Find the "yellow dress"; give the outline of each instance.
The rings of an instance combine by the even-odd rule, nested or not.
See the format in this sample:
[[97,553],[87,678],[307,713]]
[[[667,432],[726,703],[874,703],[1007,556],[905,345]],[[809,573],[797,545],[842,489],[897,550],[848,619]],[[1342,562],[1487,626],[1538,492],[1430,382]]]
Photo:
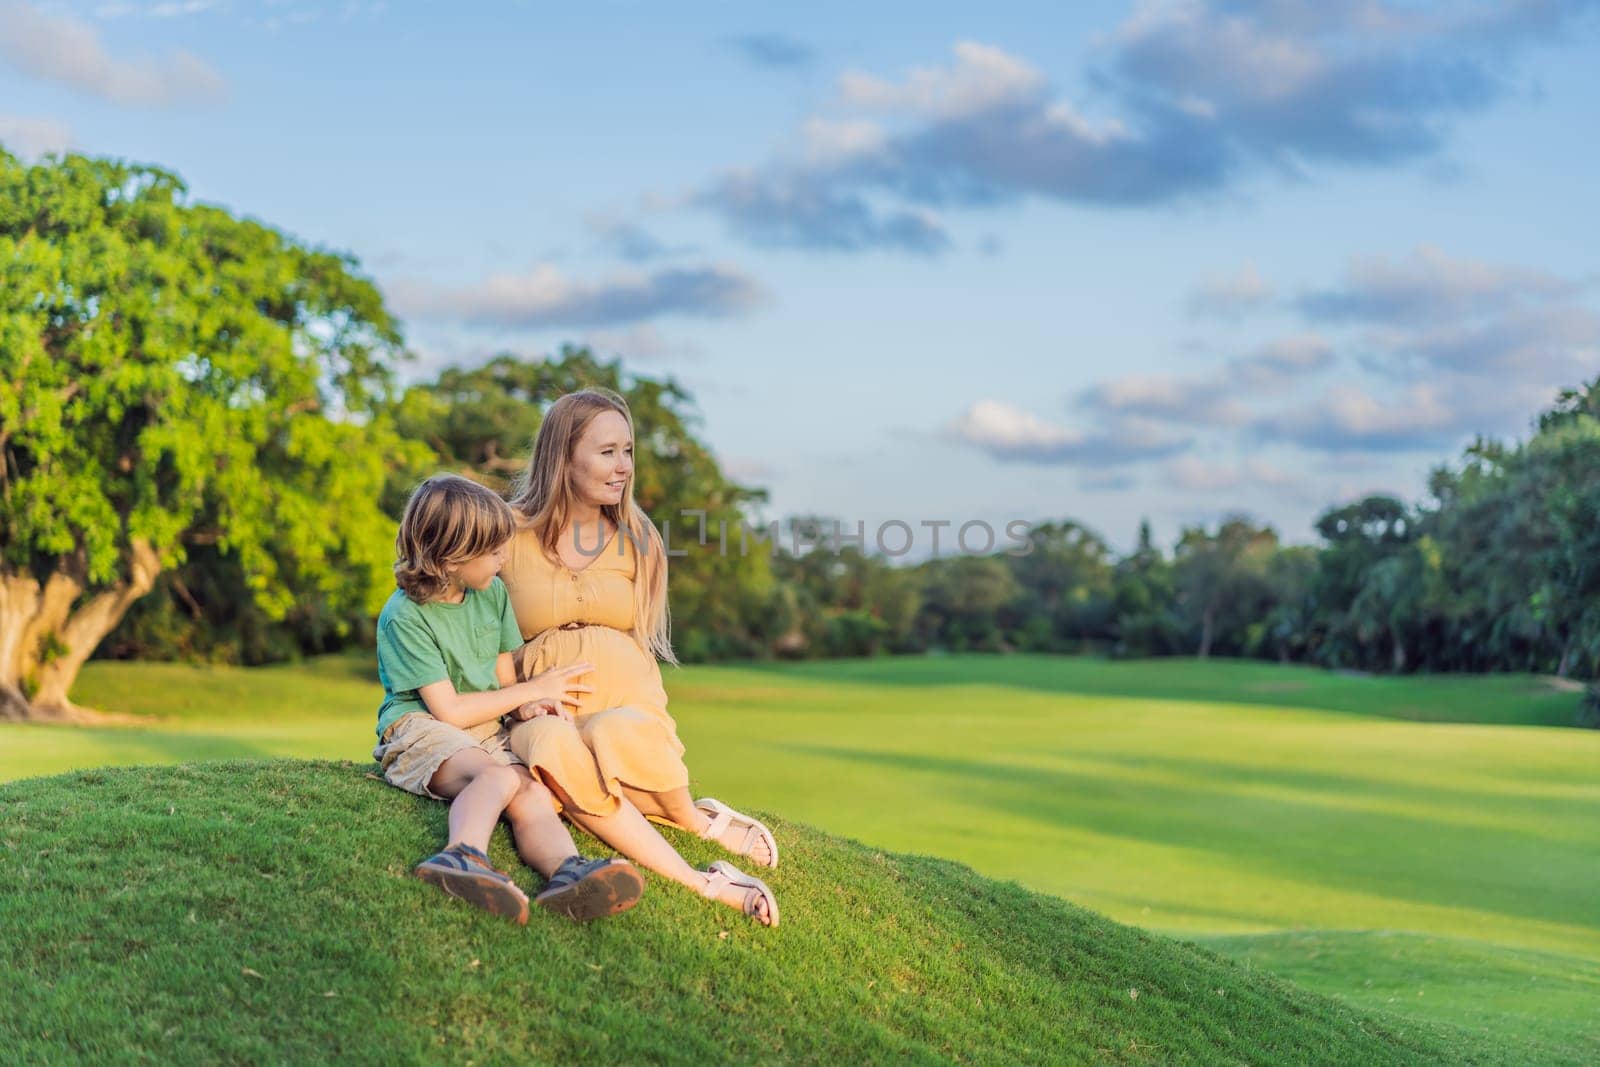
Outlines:
[[591,687],[575,709],[575,725],[547,716],[514,725],[510,733],[510,747],[550,787],[564,807],[603,816],[616,810],[621,798],[620,784],[645,792],[660,792],[688,786],[688,774],[656,660],[634,640],[634,580],[637,570],[636,545],[621,529],[577,572],[548,556],[530,528],[521,523],[502,573],[525,644],[515,656],[520,680],[552,668],[588,661],[595,669],[577,681]]

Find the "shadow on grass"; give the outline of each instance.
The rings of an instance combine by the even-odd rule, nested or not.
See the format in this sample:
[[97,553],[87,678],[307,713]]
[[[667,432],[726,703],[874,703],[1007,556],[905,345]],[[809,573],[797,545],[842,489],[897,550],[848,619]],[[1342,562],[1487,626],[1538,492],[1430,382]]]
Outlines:
[[[1559,849],[1539,830],[1456,822],[1449,813],[1431,818],[1399,810],[1435,796],[1427,788],[1343,775],[1266,771],[1245,765],[1080,756],[1061,770],[927,755],[792,744],[784,748],[812,756],[931,776],[930,791],[1062,829],[1089,827],[1099,833],[1190,850],[1214,851],[1227,867],[1246,867],[1270,876],[1431,906],[1471,909],[1524,919],[1600,930],[1600,898],[1593,888],[1592,838]],[[1481,805],[1488,798],[1462,790],[1439,801],[1442,807]],[[1582,805],[1565,816],[1595,826],[1600,805]],[[1373,811],[1350,806],[1353,792],[1371,799]],[[1142,773],[1141,762],[1150,763],[1157,773]]]

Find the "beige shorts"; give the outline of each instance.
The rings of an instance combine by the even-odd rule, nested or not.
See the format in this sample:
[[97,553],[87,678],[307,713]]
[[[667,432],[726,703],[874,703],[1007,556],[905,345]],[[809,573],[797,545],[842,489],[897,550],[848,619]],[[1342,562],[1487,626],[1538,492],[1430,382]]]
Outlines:
[[471,732],[449,725],[424,712],[414,712],[405,715],[390,725],[371,755],[381,766],[384,778],[389,784],[416,794],[442,800],[448,799],[432,791],[429,786],[435,773],[448,758],[465,749],[476,748],[485,752],[498,763],[504,765],[526,765],[507,746],[508,731],[493,721]]

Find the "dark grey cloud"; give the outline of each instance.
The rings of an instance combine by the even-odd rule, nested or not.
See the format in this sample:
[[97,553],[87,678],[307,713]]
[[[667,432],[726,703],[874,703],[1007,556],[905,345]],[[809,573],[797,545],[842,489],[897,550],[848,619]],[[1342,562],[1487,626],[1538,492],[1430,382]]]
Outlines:
[[1102,415],[1143,417],[1188,425],[1221,427],[1241,424],[1249,418],[1249,412],[1239,401],[1222,375],[1191,377],[1166,374],[1125,376],[1100,382],[1080,393],[1075,400],[1077,408]]
[[1584,286],[1541,271],[1500,265],[1450,255],[1434,246],[1421,245],[1404,258],[1366,257],[1353,261],[1342,284],[1302,294],[1295,302],[1296,309],[1308,319],[1326,322],[1419,324],[1501,313],[1523,304],[1575,297]]
[[696,194],[694,202],[721,215],[732,231],[753,244],[804,247],[821,250],[852,251],[870,248],[888,248],[921,255],[937,254],[950,246],[950,239],[939,220],[924,208],[877,208],[863,195],[798,171],[787,174],[744,172],[730,174]]
[[1379,452],[1438,451],[1454,447],[1474,434],[1500,428],[1504,420],[1503,413],[1482,407],[1483,397],[1470,397],[1435,383],[1418,383],[1404,389],[1373,391],[1347,385],[1330,389],[1315,403],[1263,417],[1251,426],[1254,435],[1261,440],[1286,442],[1322,452]]
[[[1524,433],[1533,414],[1549,404],[1560,387],[1589,379],[1600,365],[1600,316],[1586,301],[1592,281],[1568,279],[1545,271],[1486,262],[1423,245],[1400,257],[1370,256],[1353,261],[1341,283],[1305,292],[1288,306],[1322,328],[1341,330],[1341,343],[1370,377],[1368,387],[1345,386],[1324,392],[1316,402],[1255,419],[1248,428],[1256,437],[1329,453],[1431,451],[1456,447],[1475,436]],[[1293,360],[1332,360],[1332,351],[1305,350],[1286,354]],[[1279,371],[1264,365],[1257,369],[1273,375]]]
[[[947,66],[914,70],[894,81],[854,72],[840,80],[839,106],[880,128],[868,152],[778,162],[710,184],[693,201],[724,215],[737,233],[771,243],[838,248],[888,247],[927,253],[929,244],[905,241],[895,227],[860,224],[868,191],[884,194],[906,207],[974,206],[1027,197],[1130,209],[1226,191],[1259,174],[1303,175],[1321,166],[1379,167],[1437,158],[1457,120],[1483,111],[1511,92],[1515,58],[1532,43],[1557,39],[1600,0],[1521,0],[1439,13],[1385,0],[1197,0],[1191,3],[1142,7],[1107,37],[1105,57],[1088,76],[1107,113],[1093,116],[1056,94],[1044,75],[1020,58],[981,43],[960,42]],[[806,189],[809,210],[797,216],[791,199],[796,186]],[[826,216],[834,210],[848,217],[835,227]]]
[[[1590,299],[1598,281],[1472,259],[1425,247],[1403,256],[1360,258],[1343,281],[1291,299],[1269,299],[1272,308],[1301,316],[1305,326],[1189,373],[1131,374],[1102,379],[1070,398],[1075,424],[1058,423],[1000,401],[982,400],[944,427],[945,436],[1004,462],[1151,471],[1161,485],[1188,492],[1260,491],[1293,496],[1299,484],[1292,472],[1322,456],[1346,465],[1390,454],[1436,456],[1459,448],[1477,436],[1501,437],[1526,433],[1535,415],[1550,406],[1560,389],[1591,380],[1600,368],[1600,312]],[[1301,462],[1274,465],[1264,450],[1286,446],[1308,453]],[[1251,273],[1249,293],[1272,291]],[[1350,372],[1333,381],[1324,373],[1342,364]]]
[[814,49],[802,41],[784,34],[768,32],[742,35],[728,39],[726,43],[746,59],[759,66],[783,69],[803,68],[812,64],[815,58]]
[[1259,393],[1280,390],[1299,378],[1331,367],[1336,358],[1332,345],[1321,336],[1313,333],[1301,333],[1278,338],[1261,346],[1252,352],[1229,363],[1225,372],[1233,387]]
[[1519,308],[1489,319],[1377,335],[1394,358],[1375,367],[1398,376],[1450,372],[1482,377],[1513,375],[1522,380],[1572,384],[1591,378],[1600,368],[1600,315],[1583,305],[1564,303],[1530,308]]
[[765,292],[754,280],[735,269],[723,266],[701,266],[661,269],[653,272],[624,272],[596,281],[576,281],[549,265],[540,265],[525,275],[497,274],[473,285],[459,287],[402,279],[386,287],[392,304],[404,317],[451,321],[474,326],[524,327],[545,326],[608,326],[628,324],[664,316],[727,317],[744,313],[765,300]]
[[1245,401],[1267,394],[1284,392],[1331,366],[1336,359],[1330,343],[1314,334],[1298,334],[1277,339],[1198,375],[1136,374],[1104,380],[1079,393],[1074,400],[1075,407],[1102,417],[1134,417],[1190,426],[1220,428],[1247,426],[1256,417]]
[[663,241],[643,226],[635,222],[602,218],[589,219],[590,226],[616,255],[630,262],[641,263],[660,259],[693,254],[697,249],[691,245],[673,245]]

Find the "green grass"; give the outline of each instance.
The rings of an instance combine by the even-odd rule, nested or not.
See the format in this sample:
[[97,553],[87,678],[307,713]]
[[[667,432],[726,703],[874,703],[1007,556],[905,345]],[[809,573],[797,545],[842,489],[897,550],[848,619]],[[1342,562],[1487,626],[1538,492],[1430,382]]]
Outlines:
[[[0,786],[6,821],[0,841],[0,969],[8,978],[0,1041],[17,1061],[352,1062],[852,1062],[903,1059],[919,1062],[1332,1062],[1369,1064],[1498,1060],[1518,1053],[1435,1028],[1384,1020],[1191,946],[1161,939],[944,861],[886,854],[775,818],[787,860],[771,879],[784,904],[784,925],[769,931],[653,878],[642,905],[621,917],[582,927],[538,912],[525,929],[486,916],[409,877],[409,867],[443,838],[445,807],[393,791],[356,764],[274,761],[88,771]],[[493,851],[532,890],[500,830]],[[705,843],[680,836],[679,844],[699,863],[712,857]]]
[[[763,666],[693,667],[666,675],[697,789],[884,848],[947,857],[1127,922],[1192,939],[1360,1007],[1579,1060],[1600,1060],[1600,1013],[1593,1012],[1600,964],[1600,732],[1550,727],[1572,721],[1579,694],[1530,676],[1377,679],[1252,663],[1171,660],[1119,663],[1077,658],[967,656]],[[0,780],[90,766],[246,756],[366,758],[377,699],[369,662],[353,657],[257,671],[91,663],[74,697],[89,704],[152,717],[148,726],[90,729],[0,727]]]

